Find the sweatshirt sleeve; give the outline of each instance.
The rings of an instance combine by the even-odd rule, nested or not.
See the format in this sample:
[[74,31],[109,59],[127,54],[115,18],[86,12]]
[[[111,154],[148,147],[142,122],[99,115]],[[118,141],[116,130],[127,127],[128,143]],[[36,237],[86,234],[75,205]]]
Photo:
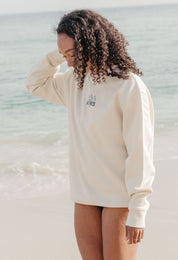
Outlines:
[[146,197],[152,192],[152,185],[155,175],[155,168],[153,164],[153,150],[154,128],[154,114],[153,105],[150,94],[147,88],[141,79],[136,75],[131,81],[129,85],[129,89],[126,85],[125,93],[122,105],[123,113],[123,137],[128,155],[125,161],[125,182],[128,193],[130,198],[129,201],[129,212],[126,224],[128,226],[144,228],[145,226],[145,219],[147,211],[150,205]]
[[66,106],[66,101],[65,96],[67,84],[67,79],[68,79],[67,75],[69,71],[69,70],[63,73],[57,73],[57,69],[58,70],[60,66],[65,60],[61,54],[59,52],[57,48],[56,50],[49,53],[40,61],[35,65],[31,68],[31,70],[28,75],[26,81],[26,87],[30,94],[31,94],[37,97],[48,101]]

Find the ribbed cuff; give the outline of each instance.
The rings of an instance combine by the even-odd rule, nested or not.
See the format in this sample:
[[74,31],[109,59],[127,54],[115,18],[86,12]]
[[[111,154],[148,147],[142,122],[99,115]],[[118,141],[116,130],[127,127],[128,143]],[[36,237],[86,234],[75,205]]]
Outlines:
[[141,228],[145,228],[145,220],[147,212],[148,211],[136,209],[131,209],[130,211],[129,209],[128,219],[127,217],[126,225],[128,226]]
[[66,61],[62,54],[60,54],[58,49],[55,49],[57,50],[51,52],[46,55],[47,58],[52,66],[56,67],[61,64],[65,62]]

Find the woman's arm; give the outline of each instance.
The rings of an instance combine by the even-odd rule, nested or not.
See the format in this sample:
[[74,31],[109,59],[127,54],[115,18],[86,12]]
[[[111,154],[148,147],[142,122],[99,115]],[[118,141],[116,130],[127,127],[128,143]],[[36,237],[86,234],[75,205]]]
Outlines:
[[61,54],[59,52],[57,48],[55,51],[49,53],[40,61],[34,66],[32,68],[26,80],[26,87],[31,94],[35,96],[48,101],[66,106],[66,100],[65,98],[66,88],[69,82],[69,78],[67,75],[72,71],[68,69],[66,72],[62,73],[57,73],[60,64],[62,64],[65,60]]
[[129,213],[126,224],[128,226],[141,228],[145,228],[145,219],[147,211],[149,207],[149,203],[147,199],[148,194],[152,193],[152,184],[154,179],[155,173],[155,169],[153,163],[153,149],[154,127],[154,113],[153,106],[150,94],[148,90],[141,79],[136,75],[134,75],[131,81],[128,90],[124,92],[126,93],[122,101],[123,119],[123,136],[127,151],[128,155],[125,162],[125,181],[128,193],[130,197],[129,204]]

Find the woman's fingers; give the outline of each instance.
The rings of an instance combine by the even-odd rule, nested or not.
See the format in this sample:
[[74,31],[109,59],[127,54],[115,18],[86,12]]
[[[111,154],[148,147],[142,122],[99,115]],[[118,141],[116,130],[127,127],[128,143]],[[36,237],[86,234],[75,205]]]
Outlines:
[[140,242],[144,235],[144,228],[138,228],[134,227],[126,226],[126,240],[127,240],[129,244],[135,244]]
[[137,243],[140,243],[142,238],[142,233],[144,233],[140,231],[138,236]]
[[141,239],[143,239],[144,233],[144,228],[142,231]]
[[133,242],[134,244],[138,243],[139,235],[140,233],[138,229],[134,232],[133,233]]

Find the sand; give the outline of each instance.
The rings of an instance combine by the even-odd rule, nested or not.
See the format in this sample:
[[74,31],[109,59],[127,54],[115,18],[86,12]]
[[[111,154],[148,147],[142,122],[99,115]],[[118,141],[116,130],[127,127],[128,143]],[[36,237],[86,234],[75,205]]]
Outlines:
[[[156,163],[157,175],[153,186],[154,192],[149,200],[151,204],[150,208],[147,214],[146,221],[146,225],[144,238],[140,244],[138,249],[137,260],[157,260],[178,259],[178,199],[178,191],[177,187],[178,179],[177,169],[178,164],[178,160],[166,160]],[[168,173],[170,178],[167,177]]]
[[[64,192],[56,194],[27,199],[9,200],[0,200],[0,207],[1,211],[0,216],[0,259],[5,260],[81,260],[75,237],[73,221],[73,203],[70,199],[69,192]],[[165,142],[158,138],[156,142],[156,159],[155,163],[156,171],[156,175],[153,187],[153,193],[149,198],[151,206],[147,214],[144,238],[139,245],[137,255],[137,260],[157,260],[178,259],[178,191],[177,187],[178,181],[178,158],[172,155],[168,156],[167,151],[170,155],[169,147],[173,147],[169,141],[169,146],[165,146]],[[161,154],[160,150],[164,149],[165,152]]]
[[62,260],[81,259],[78,250],[74,235],[73,218],[73,203],[70,201],[69,194],[65,192],[66,193],[61,193],[51,196],[45,196],[37,198],[12,200],[0,201],[1,214],[0,217],[0,259],[5,260]]

